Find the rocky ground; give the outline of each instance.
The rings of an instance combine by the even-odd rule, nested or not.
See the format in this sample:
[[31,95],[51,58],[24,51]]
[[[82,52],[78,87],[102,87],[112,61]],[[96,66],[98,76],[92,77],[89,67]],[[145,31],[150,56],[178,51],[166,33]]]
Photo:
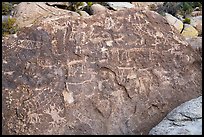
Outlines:
[[[20,29],[16,34],[4,37],[2,41],[3,56],[2,75],[3,73],[2,90],[2,97],[3,101],[2,110],[2,116],[3,134],[122,134],[201,134],[202,125],[199,123],[194,125],[194,130],[187,130],[176,125],[173,129],[161,133],[163,125],[159,128],[155,127],[166,115],[172,117],[179,115],[176,113],[167,114],[176,107],[185,102],[202,95],[201,75],[202,71],[201,65],[202,57],[202,12],[194,11],[189,17],[191,20],[190,24],[183,23],[183,18],[179,18],[165,12],[165,17],[150,9],[164,3],[122,2],[115,3],[110,1],[105,4],[96,3],[92,4],[85,10],[79,10],[73,11],[63,9],[69,7],[70,3],[58,2],[21,2],[15,6],[12,16],[16,18],[16,23]],[[78,7],[80,9],[87,8],[88,2]],[[190,109],[189,111],[184,113],[191,113]],[[195,109],[192,103],[192,109]]]

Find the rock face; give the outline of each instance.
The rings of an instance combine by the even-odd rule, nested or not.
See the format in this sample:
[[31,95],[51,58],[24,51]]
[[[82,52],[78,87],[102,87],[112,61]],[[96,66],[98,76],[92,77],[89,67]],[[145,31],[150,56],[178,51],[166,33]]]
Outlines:
[[188,45],[174,28],[170,27],[165,18],[154,12],[134,9],[130,9],[123,11],[107,11],[103,14],[98,15],[94,15],[88,18],[74,17],[68,15],[48,17],[40,23],[27,28],[21,29],[15,38],[11,36],[2,40],[2,53],[3,57],[2,72],[2,127],[3,134],[93,134],[146,134],[160,121],[164,118],[167,113],[180,104],[186,101],[201,95],[202,90],[201,56]]
[[184,103],[169,113],[165,119],[161,121],[158,125],[151,130],[149,134],[152,135],[202,135],[202,96]]

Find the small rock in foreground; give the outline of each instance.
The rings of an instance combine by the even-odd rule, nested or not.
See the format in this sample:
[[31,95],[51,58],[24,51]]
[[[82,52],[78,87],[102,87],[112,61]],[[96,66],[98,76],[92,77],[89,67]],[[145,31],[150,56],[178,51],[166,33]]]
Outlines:
[[165,117],[163,121],[162,121],[155,127],[149,132],[149,135],[202,135],[202,96],[199,97],[191,100],[182,104],[178,107],[176,108],[167,115],[167,117]]

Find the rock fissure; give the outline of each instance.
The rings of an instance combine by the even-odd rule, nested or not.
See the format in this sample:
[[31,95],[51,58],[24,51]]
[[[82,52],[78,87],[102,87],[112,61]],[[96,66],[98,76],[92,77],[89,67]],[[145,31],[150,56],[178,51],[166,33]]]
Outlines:
[[118,82],[117,78],[117,74],[111,69],[107,67],[100,67],[100,70],[105,71],[107,71],[114,75],[114,80],[117,85],[122,88],[122,89],[130,100],[131,99],[133,98],[129,95],[127,88],[122,84]]
[[187,118],[188,119],[182,119],[182,121],[194,121],[198,119],[202,119],[202,117],[192,117],[185,115],[187,114],[180,113],[181,115]]
[[181,35],[183,31],[184,31],[185,27],[184,23],[183,25],[182,23],[183,26],[180,32]]

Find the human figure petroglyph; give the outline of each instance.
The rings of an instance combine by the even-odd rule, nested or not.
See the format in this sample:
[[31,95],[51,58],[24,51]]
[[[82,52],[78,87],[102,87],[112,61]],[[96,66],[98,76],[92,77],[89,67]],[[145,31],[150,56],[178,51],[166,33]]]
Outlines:
[[104,59],[108,59],[109,57],[109,52],[108,48],[104,47],[102,47],[101,50],[102,57],[100,58]]
[[110,17],[105,19],[105,24],[104,29],[112,29],[110,28],[114,27],[115,24],[112,18]]
[[74,53],[75,53],[75,54],[80,56],[82,53],[82,51],[81,46],[76,46]]

